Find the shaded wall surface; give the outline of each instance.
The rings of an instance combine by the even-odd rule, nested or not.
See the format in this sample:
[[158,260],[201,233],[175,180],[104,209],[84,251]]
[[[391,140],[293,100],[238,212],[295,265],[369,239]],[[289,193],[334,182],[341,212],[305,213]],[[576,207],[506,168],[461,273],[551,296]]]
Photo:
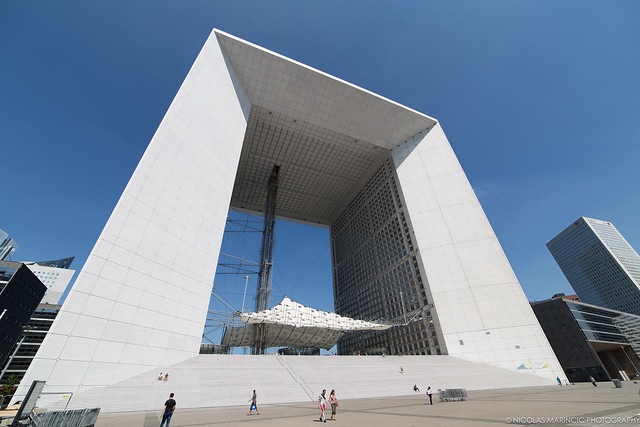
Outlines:
[[47,290],[46,286],[36,277],[25,264],[0,260],[0,365],[9,360],[15,345],[36,308]]

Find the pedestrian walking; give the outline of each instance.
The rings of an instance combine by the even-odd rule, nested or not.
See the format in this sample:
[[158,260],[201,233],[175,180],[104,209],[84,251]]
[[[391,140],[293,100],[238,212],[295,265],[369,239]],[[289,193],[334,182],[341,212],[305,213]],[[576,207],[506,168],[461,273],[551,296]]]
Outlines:
[[432,398],[433,393],[430,386],[428,386],[426,393],[428,395],[429,399],[430,405],[433,405]]
[[331,405],[331,410],[332,412],[330,420],[336,421],[336,409],[338,405],[338,400],[335,394],[335,390],[330,391],[329,402]]
[[326,399],[325,397],[326,389],[323,389],[318,401],[318,408],[322,410],[321,411],[320,421],[326,423],[325,413],[326,405]]
[[252,411],[255,409],[258,416],[260,413],[257,407],[257,397],[256,390],[253,390],[253,392],[252,396],[249,400],[249,402],[251,402],[250,410],[248,414],[246,415],[252,415]]
[[176,401],[172,398],[174,398],[174,393],[170,393],[169,399],[165,402],[162,413],[162,419],[160,427],[164,426],[166,421],[166,427],[169,427],[171,418],[176,408]]
[[558,385],[562,386],[562,383],[560,378],[559,377],[558,375],[556,378],[556,379],[558,383]]
[[597,387],[596,381],[594,377],[592,376],[590,376],[590,380],[593,386]]

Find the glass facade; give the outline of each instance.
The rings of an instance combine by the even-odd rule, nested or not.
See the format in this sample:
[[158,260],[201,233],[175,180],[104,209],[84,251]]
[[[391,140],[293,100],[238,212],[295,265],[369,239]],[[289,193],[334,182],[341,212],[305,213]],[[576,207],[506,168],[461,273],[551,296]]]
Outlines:
[[636,347],[640,341],[640,316],[633,315],[584,304],[573,301],[566,301],[566,303],[579,326],[589,341],[594,341],[621,344],[630,344],[633,342]]
[[41,282],[23,263],[0,261],[0,363],[4,362],[10,355],[11,351],[23,332],[23,328],[28,322],[41,300],[46,291],[46,287]]
[[75,257],[67,257],[69,258],[57,259],[59,260],[44,261],[40,261],[36,262],[36,264],[44,266],[59,268],[64,269],[69,269]]
[[2,365],[2,370],[4,374],[0,379],[1,384],[8,376],[15,375],[20,381],[23,377],[36,354],[60,309],[61,306],[55,305],[41,304],[36,310],[27,324],[24,329],[21,337],[15,345]]
[[336,313],[356,319],[368,320],[381,319],[401,324],[408,320],[408,325],[394,327],[387,331],[374,331],[347,333],[338,343],[338,354],[351,354],[359,352],[363,354],[441,354],[429,310],[432,306],[428,300],[419,266],[411,230],[396,181],[395,169],[390,158],[372,176],[331,227],[335,308]]
[[531,304],[532,308],[570,381],[588,381],[590,375],[599,380],[614,378],[625,380],[640,377],[640,316],[564,299],[554,299]]
[[0,229],[0,260],[6,260],[11,261],[11,256],[19,246],[17,242],[13,239],[9,237],[8,233]]
[[640,315],[640,257],[611,223],[582,217],[548,243],[547,247],[579,297],[584,302],[621,311]]

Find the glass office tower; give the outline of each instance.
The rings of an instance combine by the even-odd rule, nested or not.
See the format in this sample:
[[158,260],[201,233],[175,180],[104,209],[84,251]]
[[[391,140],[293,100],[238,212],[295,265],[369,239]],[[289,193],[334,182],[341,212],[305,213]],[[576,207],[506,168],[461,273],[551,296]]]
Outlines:
[[0,366],[9,355],[13,347],[23,332],[23,328],[27,323],[47,290],[46,286],[33,274],[25,264],[0,260]]
[[11,256],[19,246],[17,242],[13,239],[9,237],[8,233],[0,229],[0,260],[6,260],[11,261]]
[[609,222],[589,218],[581,217],[547,244],[549,250],[580,299],[584,302],[624,312],[640,315],[640,257],[613,225]]

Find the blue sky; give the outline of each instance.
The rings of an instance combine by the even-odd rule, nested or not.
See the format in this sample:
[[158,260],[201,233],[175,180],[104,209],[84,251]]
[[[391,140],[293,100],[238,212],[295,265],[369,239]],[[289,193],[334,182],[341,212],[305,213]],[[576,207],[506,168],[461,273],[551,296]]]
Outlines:
[[[581,215],[611,221],[635,248],[640,250],[640,78],[640,3],[635,1],[518,1],[385,2],[367,1],[236,1],[119,1],[103,2],[1,1],[0,5],[0,155],[4,177],[0,226],[22,245],[13,259],[34,260],[76,256],[75,269],[80,269],[153,134],[210,31],[216,27],[439,119],[530,301],[544,299],[557,292],[573,292],[544,244]],[[327,230],[278,223],[274,302],[285,292],[302,303],[329,310],[333,307]],[[247,239],[244,243],[226,241],[225,248],[249,259],[258,255]],[[232,299],[245,288],[243,277],[218,279]]]

